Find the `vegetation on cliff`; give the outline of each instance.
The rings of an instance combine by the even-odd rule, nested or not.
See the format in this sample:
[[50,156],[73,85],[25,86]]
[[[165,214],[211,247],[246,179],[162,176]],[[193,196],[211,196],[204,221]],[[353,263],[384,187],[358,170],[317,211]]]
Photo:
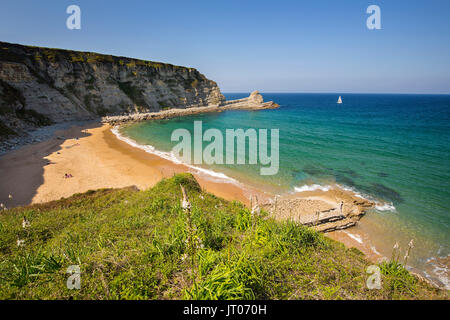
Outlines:
[[[381,299],[446,298],[445,293],[432,288],[408,273],[400,264],[394,262],[382,264],[382,290],[370,290],[366,288],[366,269],[370,264],[358,250],[347,248],[306,227],[289,222],[277,222],[269,218],[262,212],[253,214],[240,203],[226,201],[203,191],[191,174],[182,174],[162,181],[153,188],[145,191],[139,191],[134,188],[96,190],[52,202],[7,210],[0,214],[0,299],[176,299]],[[69,290],[66,286],[68,275],[66,271],[69,265],[79,265],[81,270],[81,290]],[[191,206],[191,210],[182,210],[180,184],[186,189]],[[29,225],[22,226],[24,215]]]

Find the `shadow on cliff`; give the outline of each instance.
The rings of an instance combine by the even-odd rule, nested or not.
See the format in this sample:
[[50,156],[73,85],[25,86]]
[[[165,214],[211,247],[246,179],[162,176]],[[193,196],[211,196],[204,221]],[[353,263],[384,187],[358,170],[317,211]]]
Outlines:
[[54,164],[45,157],[53,153],[62,150],[62,145],[66,139],[75,139],[90,136],[91,134],[84,131],[86,129],[99,128],[102,124],[99,122],[90,122],[83,125],[76,125],[62,131],[56,131],[52,138],[36,144],[26,146],[0,157],[0,203],[9,208],[30,204],[36,194],[38,189],[44,182],[44,171],[45,167]]

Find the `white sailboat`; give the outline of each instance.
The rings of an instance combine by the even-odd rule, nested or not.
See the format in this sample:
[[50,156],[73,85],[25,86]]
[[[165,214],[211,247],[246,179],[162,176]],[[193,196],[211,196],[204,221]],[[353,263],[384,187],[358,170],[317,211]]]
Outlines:
[[340,95],[337,102],[337,104],[342,104],[342,100]]

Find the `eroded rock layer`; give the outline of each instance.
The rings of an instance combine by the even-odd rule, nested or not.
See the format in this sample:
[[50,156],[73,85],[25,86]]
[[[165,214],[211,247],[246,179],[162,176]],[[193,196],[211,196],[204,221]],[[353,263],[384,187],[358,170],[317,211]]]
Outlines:
[[30,129],[57,122],[92,119],[102,116],[126,114],[137,112],[156,112],[167,109],[217,105],[223,103],[225,99],[216,83],[208,79],[195,69],[162,63],[94,53],[36,47],[0,42],[0,140],[16,135],[23,135]]

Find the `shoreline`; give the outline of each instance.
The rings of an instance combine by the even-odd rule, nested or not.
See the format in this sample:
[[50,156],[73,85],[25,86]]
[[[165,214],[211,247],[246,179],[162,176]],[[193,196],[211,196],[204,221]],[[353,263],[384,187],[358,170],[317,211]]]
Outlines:
[[[110,125],[91,121],[84,124],[77,124],[62,130],[54,130],[52,137],[40,142],[22,147],[0,156],[0,175],[5,178],[0,181],[0,202],[9,207],[47,202],[90,190],[102,188],[119,188],[133,185],[140,189],[150,188],[163,178],[172,177],[175,173],[192,172],[203,189],[227,200],[239,200],[247,206],[251,206],[251,198],[257,195],[260,206],[266,207],[271,205],[276,194],[261,190],[240,182],[236,183],[208,175],[184,164],[177,164],[133,146],[117,138]],[[327,210],[338,205],[335,192],[327,193],[320,190],[302,192],[300,198],[303,198],[301,207],[304,214],[314,213],[317,209]],[[281,202],[293,197],[299,197],[300,193],[295,193],[281,198]],[[351,239],[339,240],[351,246],[358,245]],[[72,174],[72,178],[64,179],[65,173]],[[326,235],[337,240],[333,232]],[[8,199],[9,193],[14,198]]]
[[[253,196],[258,196],[259,204],[277,219],[287,219],[296,220],[293,216],[273,215],[269,207],[274,204],[275,195],[240,182],[236,184],[197,171],[184,164],[177,164],[133,146],[117,138],[111,130],[111,125],[90,122],[60,131],[55,131],[53,137],[36,144],[28,145],[0,156],[0,175],[5,178],[0,181],[0,202],[9,207],[46,202],[101,188],[118,188],[134,186],[142,190],[154,186],[163,178],[168,178],[177,173],[191,172],[204,190],[227,200],[237,200],[249,207]],[[347,190],[323,190],[319,189],[293,193],[280,197],[278,201],[300,201],[300,209],[305,213],[313,213],[319,210],[326,211],[338,205],[339,199],[347,197],[346,204],[358,197]],[[348,248],[354,247],[363,252],[369,261],[377,263],[386,258],[371,246],[369,242],[363,241],[360,228],[356,228],[354,232],[350,230],[338,230],[325,233],[327,237],[344,244]],[[67,179],[63,178],[66,173],[74,176]],[[8,199],[9,193],[14,198]]]

